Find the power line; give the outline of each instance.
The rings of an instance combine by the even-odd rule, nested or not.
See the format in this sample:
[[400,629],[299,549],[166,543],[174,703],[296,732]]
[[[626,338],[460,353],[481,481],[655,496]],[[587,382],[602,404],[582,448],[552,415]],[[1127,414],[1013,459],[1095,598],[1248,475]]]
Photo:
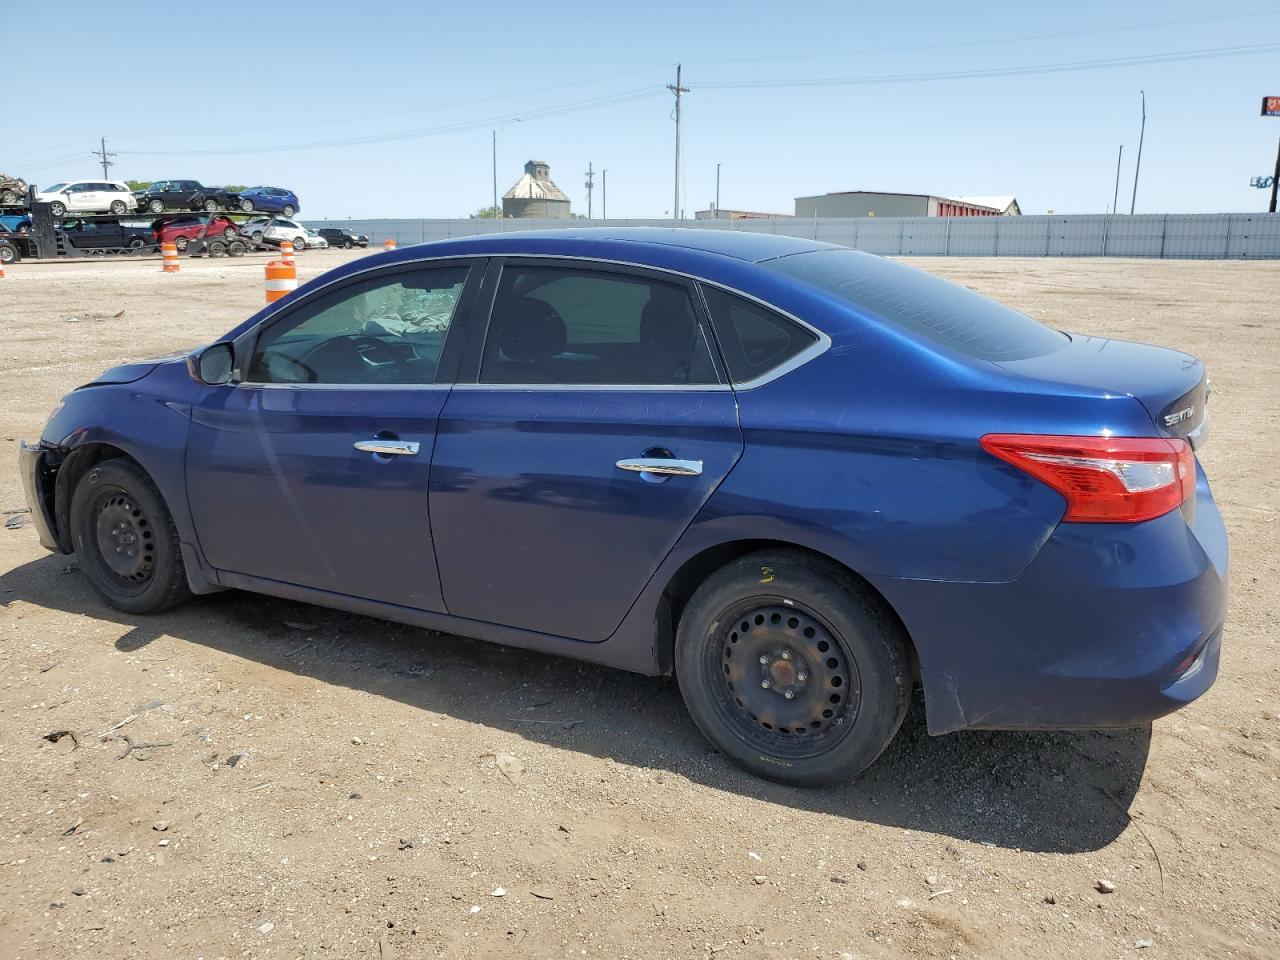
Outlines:
[[776,62],[802,60],[808,62],[816,59],[881,54],[894,54],[925,51],[1030,42],[1140,30],[1146,30],[1170,26],[1230,20],[1261,16],[1274,17],[1277,12],[1273,9],[1234,14],[1163,21],[1043,34],[967,41],[950,41],[942,43],[896,47],[866,48],[825,53],[810,52],[800,55],[786,55],[743,58],[729,58],[689,61],[697,65]]
[[613,80],[667,69],[666,63],[594,78],[574,81],[538,88],[447,103],[439,103],[424,107],[378,114],[333,118],[309,122],[218,131],[203,130],[185,133],[163,133],[151,134],[115,135],[114,139],[142,140],[204,136],[221,136],[245,133],[274,133],[278,131],[319,126],[331,127],[336,124],[359,122],[416,114],[433,112],[532,95],[578,86],[593,85]]
[[422,128],[332,140],[264,146],[248,146],[227,148],[167,150],[121,150],[120,155],[141,156],[235,155],[255,153],[271,153],[298,150],[361,145],[406,140],[487,128],[517,120],[525,121],[553,118],[569,114],[629,103],[661,95],[662,88],[646,87],[612,95],[530,111],[523,111],[517,116],[505,115],[428,128]]
[[959,71],[907,74],[890,74],[780,80],[711,81],[698,84],[700,89],[746,89],[859,85],[992,78],[1180,62],[1259,54],[1280,50],[1280,42],[1253,45],[1182,51],[1130,57],[1123,57]]

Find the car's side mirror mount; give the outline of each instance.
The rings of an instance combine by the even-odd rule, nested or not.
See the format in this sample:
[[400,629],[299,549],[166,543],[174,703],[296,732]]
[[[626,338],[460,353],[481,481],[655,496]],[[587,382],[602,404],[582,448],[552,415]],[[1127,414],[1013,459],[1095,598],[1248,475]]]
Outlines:
[[188,369],[193,379],[200,383],[211,386],[224,385],[231,382],[234,371],[235,351],[232,342],[218,342],[188,357]]

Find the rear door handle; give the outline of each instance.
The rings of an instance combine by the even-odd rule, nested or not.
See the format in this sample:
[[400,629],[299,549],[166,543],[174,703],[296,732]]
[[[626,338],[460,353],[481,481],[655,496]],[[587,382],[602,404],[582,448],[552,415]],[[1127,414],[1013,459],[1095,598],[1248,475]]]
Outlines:
[[672,458],[642,458],[621,459],[615,464],[620,469],[645,474],[669,476],[701,476],[703,469],[703,462],[699,460],[687,460]]
[[386,455],[406,455],[411,456],[418,455],[420,444],[416,442],[374,438],[369,440],[359,441],[354,444],[355,449],[362,452]]

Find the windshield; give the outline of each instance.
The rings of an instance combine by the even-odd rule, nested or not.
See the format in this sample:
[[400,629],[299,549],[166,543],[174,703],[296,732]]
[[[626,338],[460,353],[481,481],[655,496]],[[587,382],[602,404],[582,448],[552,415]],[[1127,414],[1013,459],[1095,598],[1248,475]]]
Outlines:
[[53,193],[58,192],[67,186],[66,182],[60,182],[44,188],[42,192],[49,193]]
[[849,249],[819,251],[782,257],[761,265],[835,295],[864,312],[948,348],[979,359],[1005,361],[1043,355],[1067,346],[1070,338],[1021,313],[963,286],[891,260]]

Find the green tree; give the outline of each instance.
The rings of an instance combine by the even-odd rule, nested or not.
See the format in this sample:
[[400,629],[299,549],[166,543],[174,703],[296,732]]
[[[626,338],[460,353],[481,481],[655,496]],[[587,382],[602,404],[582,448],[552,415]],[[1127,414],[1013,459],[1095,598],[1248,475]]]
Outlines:
[[470,219],[495,219],[495,211],[498,219],[502,217],[501,209],[490,206],[478,210],[474,213],[470,215]]
[[127,180],[125,182],[131,191],[140,191],[145,189],[150,186],[151,181]]

